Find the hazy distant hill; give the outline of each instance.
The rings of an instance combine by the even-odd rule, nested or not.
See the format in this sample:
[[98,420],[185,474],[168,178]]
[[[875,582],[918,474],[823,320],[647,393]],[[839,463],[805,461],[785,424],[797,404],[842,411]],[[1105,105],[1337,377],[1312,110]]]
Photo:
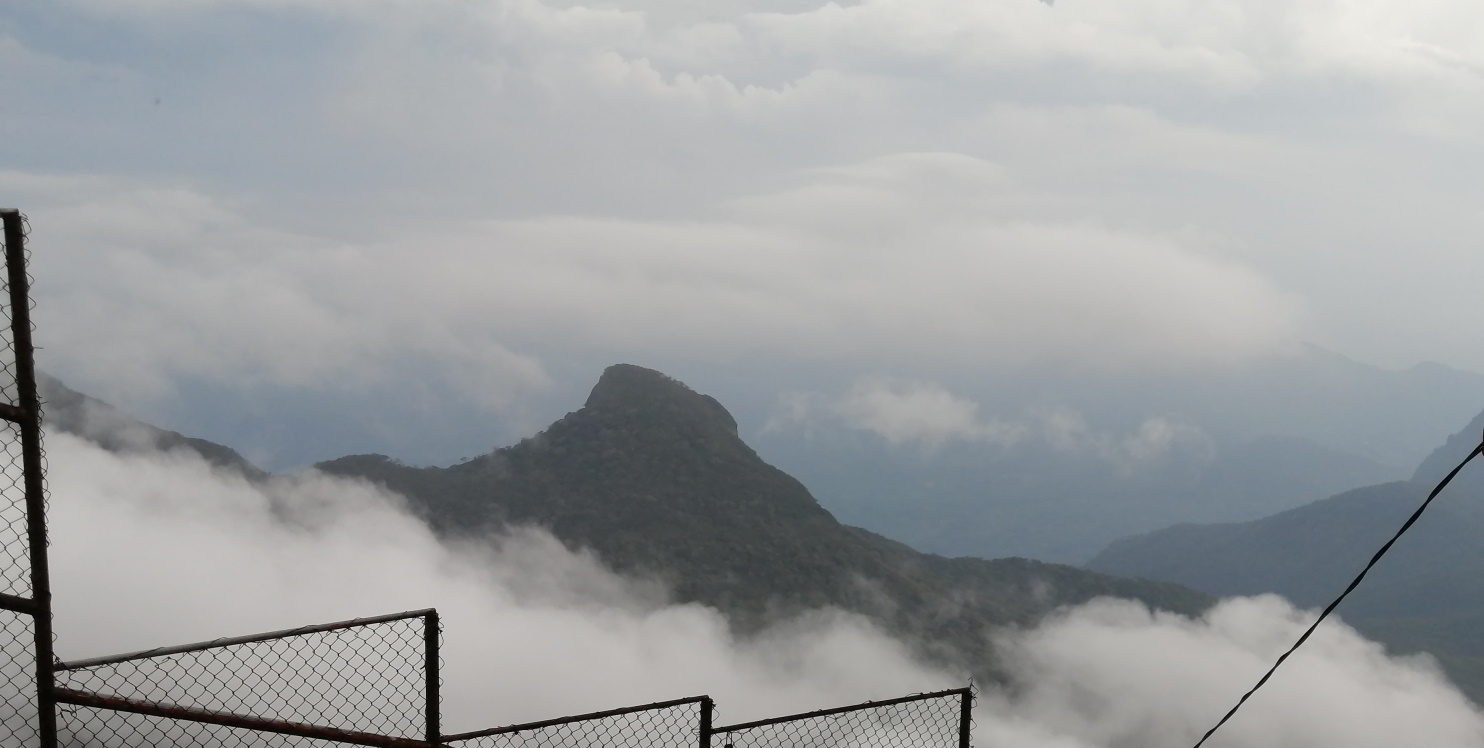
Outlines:
[[214,465],[238,471],[255,479],[268,475],[230,448],[207,440],[189,437],[148,424],[120,411],[109,404],[74,391],[55,378],[40,372],[38,376],[38,389],[43,405],[44,429],[59,431],[83,437],[111,451],[125,453],[184,450],[195,453]]
[[544,526],[571,546],[589,548],[617,569],[657,576],[668,583],[677,599],[715,605],[745,631],[778,614],[807,607],[834,606],[869,615],[933,654],[986,674],[991,658],[983,632],[994,626],[1031,623],[1052,609],[1105,595],[1138,599],[1156,607],[1192,614],[1211,602],[1208,597],[1171,584],[1132,581],[1058,565],[1018,559],[946,558],[923,554],[875,534],[840,524],[792,477],[765,463],[738,436],[735,420],[719,403],[657,372],[628,365],[607,368],[584,407],[516,445],[450,468],[410,467],[376,454],[347,457],[318,465],[324,472],[376,481],[410,497],[433,524],[447,534],[469,535],[510,523]]
[[[1114,542],[1087,566],[1107,573],[1174,581],[1222,596],[1275,592],[1307,607],[1326,605],[1414,510],[1434,484],[1479,442],[1483,414],[1422,462],[1413,481],[1383,484],[1348,492],[1252,522],[1216,525],[1181,525]],[[1475,461],[1440,497],[1339,610],[1347,622],[1400,652],[1425,650],[1438,656],[1449,672],[1477,700],[1484,701],[1484,522],[1484,462]]]
[[[1029,423],[1031,433],[1011,445],[960,439],[929,449],[913,443],[897,444],[826,416],[791,427],[779,426],[758,438],[758,450],[809,485],[820,501],[843,521],[892,536],[925,551],[954,555],[1019,555],[1066,563],[1084,563],[1115,539],[1180,523],[1238,522],[1256,519],[1353,488],[1408,478],[1412,467],[1459,424],[1459,408],[1471,413],[1484,405],[1484,375],[1426,363],[1403,370],[1385,370],[1310,345],[1297,353],[1202,376],[1152,374],[1136,379],[1044,379],[959,384],[950,389],[980,405],[984,416]],[[1151,417],[1188,427],[1190,438],[1132,466],[1116,458],[1119,445]],[[1064,408],[1080,416],[1092,432],[1071,446],[1039,436],[1034,418],[1037,410]]]
[[1008,552],[1068,563],[1083,563],[1113,539],[1182,521],[1228,521],[1259,517],[1349,488],[1402,477],[1401,473],[1354,455],[1336,452],[1299,438],[1267,437],[1220,450],[1209,462],[1178,457],[1133,471],[1036,443],[1011,447],[944,450],[927,458],[894,456],[879,445],[859,444],[834,452],[835,464],[816,466],[810,482],[820,481],[834,490],[854,492],[820,499],[844,520],[887,533],[919,549],[952,555],[991,556]]

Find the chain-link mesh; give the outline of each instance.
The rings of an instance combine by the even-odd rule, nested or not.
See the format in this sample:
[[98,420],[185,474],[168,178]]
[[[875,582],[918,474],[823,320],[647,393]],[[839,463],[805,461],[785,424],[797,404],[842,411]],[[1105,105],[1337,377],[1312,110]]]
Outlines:
[[964,691],[952,691],[909,700],[871,704],[746,725],[718,728],[712,735],[710,748],[961,748],[967,726],[962,722]]
[[0,610],[0,654],[0,745],[30,748],[39,744],[37,693],[35,679],[34,622],[30,615]]
[[[100,695],[229,714],[419,740],[426,736],[425,618],[420,615],[240,643],[233,643],[67,669],[57,673],[58,688]],[[247,731],[206,725],[68,705],[61,708],[58,733],[80,745],[114,745],[113,741],[89,743],[113,735],[121,745],[313,745],[303,739],[274,736],[261,738],[269,742],[246,742]],[[184,742],[170,742],[173,735]]]
[[446,744],[460,748],[628,748],[697,748],[701,745],[702,715],[707,706],[702,698],[628,709],[562,720],[519,725],[471,734],[467,737],[456,735],[444,738]]
[[30,555],[28,536],[26,494],[24,482],[21,431],[20,424],[0,419],[0,542],[3,542],[4,552],[0,559],[0,592],[19,597],[26,597],[32,593]]
[[218,725],[64,704],[59,706],[59,747],[64,748],[216,748],[344,748],[346,743]]

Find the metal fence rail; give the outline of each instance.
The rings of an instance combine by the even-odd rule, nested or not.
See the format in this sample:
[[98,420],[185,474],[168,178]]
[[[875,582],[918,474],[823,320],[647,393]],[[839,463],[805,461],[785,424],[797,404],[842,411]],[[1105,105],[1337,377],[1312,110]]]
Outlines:
[[708,695],[688,698],[444,736],[443,743],[460,748],[586,748],[600,746],[604,748],[707,748],[714,703]]
[[305,745],[285,740],[310,738],[365,745],[427,745],[438,741],[438,617],[433,609],[402,613],[56,664],[57,699],[62,705],[59,731],[63,744],[138,745]]
[[967,687],[833,709],[822,710],[713,728],[709,748],[970,748],[971,717],[974,695],[971,687]]

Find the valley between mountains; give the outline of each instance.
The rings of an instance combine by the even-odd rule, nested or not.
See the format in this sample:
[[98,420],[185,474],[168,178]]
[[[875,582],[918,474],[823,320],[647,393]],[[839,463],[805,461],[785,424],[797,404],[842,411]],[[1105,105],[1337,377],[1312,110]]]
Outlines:
[[[324,473],[379,484],[405,497],[410,509],[445,539],[476,542],[515,527],[542,527],[573,550],[587,550],[618,572],[660,583],[672,601],[713,606],[742,637],[800,612],[826,608],[860,614],[911,646],[926,662],[984,681],[1004,678],[989,633],[1007,627],[1032,627],[1056,610],[1105,596],[1137,600],[1153,609],[1198,616],[1221,597],[1275,593],[1303,607],[1320,607],[1330,600],[1406,517],[1431,485],[1473,446],[1484,426],[1484,413],[1425,458],[1410,480],[1376,483],[1245,523],[1183,524],[1114,541],[1084,568],[1021,558],[950,557],[922,552],[878,533],[840,523],[797,479],[767,463],[739,436],[736,420],[720,402],[654,370],[621,363],[605,370],[582,406],[521,442],[447,467],[413,466],[380,454],[349,455],[313,466]],[[1466,472],[1339,612],[1343,619],[1397,654],[1428,652],[1473,700],[1484,696],[1484,550],[1484,471]],[[270,477],[229,447],[153,427],[47,377],[43,381],[49,427],[75,434],[117,452],[185,450],[255,481]]]

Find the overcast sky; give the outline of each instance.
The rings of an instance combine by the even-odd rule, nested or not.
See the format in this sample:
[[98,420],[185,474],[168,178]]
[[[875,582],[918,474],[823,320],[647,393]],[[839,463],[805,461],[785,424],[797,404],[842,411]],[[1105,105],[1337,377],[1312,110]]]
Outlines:
[[[843,4],[790,0],[627,0],[588,4],[534,0],[0,0],[0,201],[30,214],[43,365],[73,385],[150,417],[224,440],[244,429],[358,411],[370,447],[402,428],[444,426],[440,455],[534,429],[571,408],[604,364],[632,360],[691,378],[704,373],[763,402],[786,390],[825,385],[843,393],[861,377],[909,377],[929,383],[1038,369],[1113,376],[1228,369],[1311,342],[1382,367],[1429,360],[1484,371],[1484,327],[1478,324],[1484,113],[1484,5],[1452,1],[1282,0],[878,0]],[[263,452],[260,461],[292,464],[293,455]]]

